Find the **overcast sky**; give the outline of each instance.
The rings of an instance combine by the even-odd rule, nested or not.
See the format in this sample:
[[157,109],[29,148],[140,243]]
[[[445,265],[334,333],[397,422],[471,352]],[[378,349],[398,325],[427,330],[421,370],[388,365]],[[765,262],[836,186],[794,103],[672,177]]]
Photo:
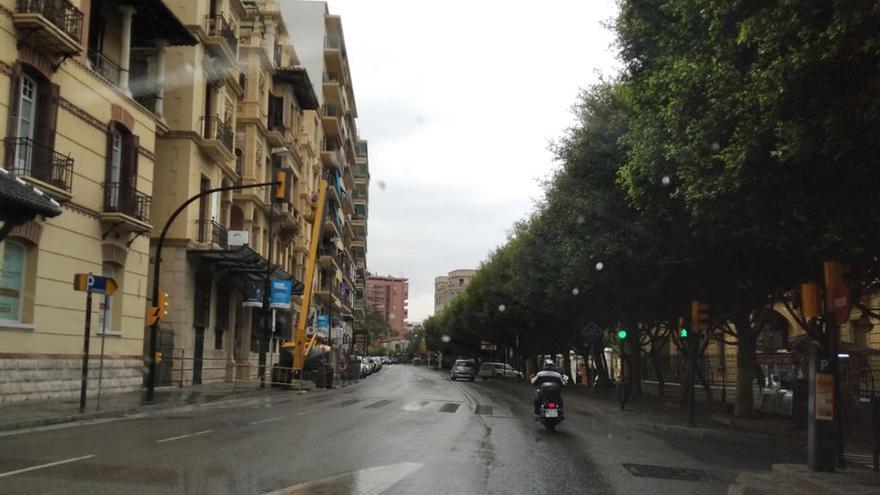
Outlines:
[[409,278],[409,321],[420,321],[433,313],[433,278],[459,268],[476,268],[491,250],[502,244],[515,220],[525,217],[541,194],[540,182],[555,166],[547,145],[573,123],[571,108],[580,89],[596,82],[600,74],[612,74],[616,66],[612,35],[605,26],[617,12],[614,0],[459,0],[434,2],[406,0],[330,0],[330,13],[341,15],[359,114],[359,134],[369,142],[371,176],[367,265],[371,273]]

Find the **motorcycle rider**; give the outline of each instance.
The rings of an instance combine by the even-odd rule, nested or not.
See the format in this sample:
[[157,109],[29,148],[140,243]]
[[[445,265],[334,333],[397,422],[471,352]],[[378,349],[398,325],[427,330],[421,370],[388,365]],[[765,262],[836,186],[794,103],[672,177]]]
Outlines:
[[[542,383],[557,383],[561,387],[565,385],[565,381],[562,374],[558,373],[556,366],[552,360],[548,359],[544,361],[543,370],[539,372],[531,378],[531,384],[537,386],[536,395],[534,402],[534,415],[538,418],[543,399],[540,387]],[[563,403],[561,393],[558,398],[560,412],[563,410]]]

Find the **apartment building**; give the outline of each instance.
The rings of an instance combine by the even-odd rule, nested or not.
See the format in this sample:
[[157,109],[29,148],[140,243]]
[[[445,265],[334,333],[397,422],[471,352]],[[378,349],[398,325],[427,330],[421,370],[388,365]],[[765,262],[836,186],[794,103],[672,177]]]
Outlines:
[[408,337],[406,322],[408,315],[408,279],[388,276],[368,275],[366,290],[366,303],[382,314],[386,322],[395,334],[393,337]]
[[[326,2],[298,1],[284,1],[282,5],[282,13],[302,65],[306,68],[313,87],[320,88],[317,92],[320,120],[320,157],[323,167],[323,175],[329,182],[327,206],[319,249],[320,268],[314,281],[315,293],[321,306],[320,311],[330,323],[327,336],[333,347],[332,363],[337,363],[341,356],[353,349],[353,333],[355,314],[357,264],[352,249],[356,239],[355,226],[355,212],[352,194],[355,189],[354,168],[356,162],[358,137],[356,123],[357,112],[341,20],[339,16],[331,15]],[[364,250],[359,248],[361,264],[365,267]],[[361,160],[366,161],[365,145]]]
[[435,287],[434,291],[435,299],[435,314],[439,313],[445,309],[460,292],[464,291],[476,274],[476,270],[472,269],[458,269],[450,272],[444,276],[439,276],[435,278]]
[[[295,299],[288,308],[276,308],[273,329],[269,311],[264,311],[263,296],[269,280],[289,280],[301,285],[310,224],[308,218],[319,172],[317,99],[305,69],[301,67],[275,0],[248,1],[228,0],[173,0],[168,4],[199,41],[195,46],[169,48],[165,61],[174,82],[165,91],[167,131],[158,138],[157,153],[159,160],[154,191],[154,213],[166,220],[187,198],[208,190],[238,185],[244,188],[212,193],[191,204],[171,226],[163,247],[160,289],[170,294],[171,305],[168,317],[162,320],[158,346],[164,357],[157,373],[157,385],[252,379],[266,359],[277,363],[278,340],[290,340],[300,306]],[[288,177],[280,202],[274,200],[275,189],[261,184],[274,181],[279,169]]]
[[103,393],[140,388],[150,236],[157,219],[150,205],[157,159],[157,136],[166,132],[162,92],[170,83],[163,70],[166,51],[195,45],[198,41],[163,1],[97,0],[46,1],[28,0],[0,0],[0,133],[3,137],[2,168],[9,174],[23,180],[60,205],[57,217],[38,217],[12,228],[0,244],[0,359],[5,372],[0,375],[0,402],[79,395],[87,294],[74,290],[72,281],[77,272],[113,277],[119,287],[110,297],[95,295],[91,318],[89,394],[97,392],[98,356],[104,338]]
[[368,144],[366,140],[359,140],[356,145],[356,160],[353,173],[355,186],[352,195],[355,213],[352,222],[355,236],[351,245],[351,250],[354,257],[356,271],[355,286],[354,321],[357,344],[359,350],[367,350],[366,333],[362,325],[365,319],[365,297],[367,270],[367,247],[369,204],[369,181],[370,183]]

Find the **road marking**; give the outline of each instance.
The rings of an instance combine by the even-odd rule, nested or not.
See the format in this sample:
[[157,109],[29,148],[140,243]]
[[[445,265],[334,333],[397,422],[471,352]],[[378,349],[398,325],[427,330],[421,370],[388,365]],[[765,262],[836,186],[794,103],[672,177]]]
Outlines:
[[253,425],[264,423],[266,423],[283,419],[283,416],[277,416],[279,417],[274,417],[256,421],[253,421],[248,424]]
[[418,411],[431,402],[429,401],[414,401],[404,406],[403,410],[409,412]]
[[296,416],[300,416],[312,413],[317,411],[320,409],[311,409],[309,410],[303,411],[299,413],[296,414]]
[[159,440],[156,441],[156,443],[163,443],[183,439],[207,434],[213,431],[211,430],[205,430],[199,432],[172,437]]
[[12,471],[3,473],[0,473],[0,478],[31,471],[55,466],[60,465],[71,463],[95,457],[95,455],[93,454],[53,462]]

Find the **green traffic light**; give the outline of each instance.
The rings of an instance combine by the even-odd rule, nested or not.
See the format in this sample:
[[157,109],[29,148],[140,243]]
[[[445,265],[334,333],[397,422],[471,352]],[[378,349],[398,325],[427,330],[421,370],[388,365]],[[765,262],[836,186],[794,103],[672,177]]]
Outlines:
[[680,337],[683,338],[687,338],[689,333],[687,328],[681,328],[680,333]]
[[622,340],[626,339],[627,335],[627,330],[625,329],[619,329],[617,333],[617,335],[618,339]]

